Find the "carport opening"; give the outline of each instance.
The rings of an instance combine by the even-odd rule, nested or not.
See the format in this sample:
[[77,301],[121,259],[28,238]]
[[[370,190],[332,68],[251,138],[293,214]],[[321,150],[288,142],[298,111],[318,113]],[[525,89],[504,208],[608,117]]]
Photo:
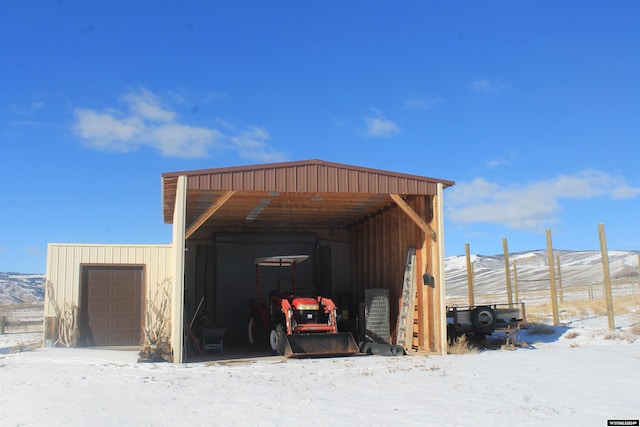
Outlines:
[[[296,282],[297,294],[301,296],[321,296],[332,299],[339,307],[339,318],[338,327],[341,332],[355,332],[356,316],[348,316],[349,312],[357,313],[357,299],[343,292],[334,292],[332,284],[332,253],[330,245],[320,243],[315,234],[243,233],[225,233],[216,235],[210,242],[198,241],[188,243],[188,257],[193,257],[188,270],[185,291],[185,320],[189,327],[185,326],[186,346],[186,360],[190,361],[206,359],[260,357],[274,355],[267,342],[251,344],[249,338],[250,304],[263,298],[267,300],[272,292],[281,293],[291,290],[291,269],[287,267],[259,268],[260,292],[258,296],[256,259],[282,255],[305,255],[309,258],[296,266]],[[206,335],[219,333],[222,328],[224,332],[222,348],[211,346],[206,350],[208,342],[215,341],[215,335],[212,340]],[[338,266],[342,271],[348,271],[346,265]],[[352,307],[351,301],[356,302],[356,307]]]

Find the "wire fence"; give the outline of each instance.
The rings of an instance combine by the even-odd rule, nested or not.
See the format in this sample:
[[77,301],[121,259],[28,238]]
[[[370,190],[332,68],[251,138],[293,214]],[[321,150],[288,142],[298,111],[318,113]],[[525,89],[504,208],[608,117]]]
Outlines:
[[[470,303],[469,278],[472,283],[474,305],[514,302],[524,302],[528,305],[548,304],[552,299],[552,286],[555,285],[556,300],[559,304],[580,301],[595,301],[604,299],[606,295],[605,277],[601,252],[593,251],[576,252],[562,251],[554,251],[553,284],[547,254],[543,250],[529,253],[510,255],[508,265],[508,272],[504,260],[504,256],[478,257],[471,263],[471,274],[469,275],[465,266],[460,266],[446,270],[447,305],[466,305]],[[614,299],[631,296],[640,296],[640,253],[629,251],[612,251],[608,253],[611,295]]]

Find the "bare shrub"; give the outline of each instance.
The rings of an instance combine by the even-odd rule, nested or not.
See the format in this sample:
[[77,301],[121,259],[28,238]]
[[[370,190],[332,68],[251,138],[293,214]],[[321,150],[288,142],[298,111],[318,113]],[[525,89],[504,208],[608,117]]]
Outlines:
[[635,341],[635,337],[633,335],[626,331],[619,331],[615,330],[617,331],[610,331],[605,334],[604,339],[607,340],[615,340],[628,341],[626,342],[632,343]]
[[454,343],[448,346],[447,354],[462,354],[477,353],[478,349],[469,341],[466,335],[463,335],[456,339],[455,339]]
[[144,330],[145,338],[145,342],[139,354],[139,360],[144,361],[160,359],[171,362],[173,358],[173,354],[170,340],[171,336],[171,326],[170,299],[171,279],[166,279],[158,285],[154,298],[147,301],[146,320]]
[[55,344],[59,344],[68,348],[77,346],[78,332],[78,321],[77,323],[78,306],[73,302],[69,302],[65,304],[64,310],[60,308],[56,300],[54,288],[52,283],[47,280],[46,287],[50,303],[52,304],[57,320],[57,330],[58,338]]
[[564,336],[564,338],[569,339],[573,339],[579,336],[579,333],[575,331],[568,331]]
[[58,328],[59,342],[64,346],[68,348],[77,346],[78,330],[77,316],[78,306],[74,303],[67,303],[63,312],[58,316]]

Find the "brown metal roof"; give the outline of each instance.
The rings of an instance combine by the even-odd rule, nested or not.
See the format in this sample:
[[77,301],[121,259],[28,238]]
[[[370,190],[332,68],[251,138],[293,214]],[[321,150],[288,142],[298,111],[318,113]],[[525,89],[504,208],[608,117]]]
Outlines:
[[[213,205],[220,201],[221,205],[207,221],[206,225],[217,229],[234,227],[265,228],[275,229],[297,227],[326,227],[333,228],[345,226],[394,203],[388,194],[413,195],[435,195],[438,182],[447,187],[455,184],[451,181],[379,170],[317,160],[300,161],[166,173],[162,173],[163,211],[165,223],[172,223],[176,192],[177,177],[183,175],[187,177],[187,227],[194,223]],[[235,191],[232,196],[228,191]]]

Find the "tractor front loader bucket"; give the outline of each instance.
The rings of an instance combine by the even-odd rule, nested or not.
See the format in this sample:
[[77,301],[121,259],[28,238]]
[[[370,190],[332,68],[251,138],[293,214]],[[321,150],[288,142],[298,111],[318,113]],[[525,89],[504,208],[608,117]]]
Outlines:
[[284,356],[288,358],[320,357],[341,356],[348,356],[356,354],[359,350],[351,334],[349,333],[323,334],[319,333],[308,333],[304,334],[297,334],[287,335]]

